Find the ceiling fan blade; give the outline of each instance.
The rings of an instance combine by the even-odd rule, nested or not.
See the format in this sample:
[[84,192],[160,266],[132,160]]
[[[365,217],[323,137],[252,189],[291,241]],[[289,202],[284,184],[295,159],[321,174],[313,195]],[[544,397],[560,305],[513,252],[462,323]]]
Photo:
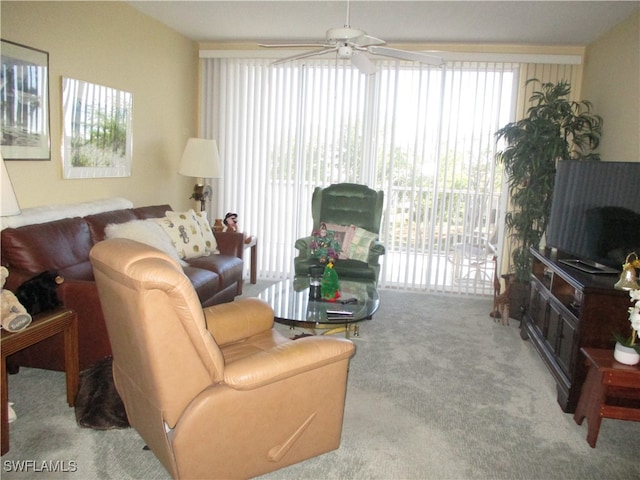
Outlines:
[[281,64],[287,62],[314,56],[320,55],[331,52],[336,51],[339,47],[332,47],[330,48],[323,48],[291,56],[276,60],[271,64],[274,65]]
[[365,54],[356,50],[351,57],[351,61],[352,65],[356,66],[360,72],[366,75],[371,75],[377,72],[377,68],[375,64]]
[[399,59],[419,62],[431,65],[440,66],[444,64],[444,59],[440,57],[417,52],[402,50],[387,47],[375,46],[371,46],[366,49],[372,54],[386,56]]
[[350,39],[349,42],[359,47],[367,47],[377,45],[385,45],[386,43],[385,41],[375,37],[368,35],[364,34],[357,37]]
[[285,43],[263,44],[263,43],[257,45],[265,48],[304,48],[325,47],[323,48],[333,47],[333,45],[327,44],[323,42],[299,43],[292,42],[290,43]]

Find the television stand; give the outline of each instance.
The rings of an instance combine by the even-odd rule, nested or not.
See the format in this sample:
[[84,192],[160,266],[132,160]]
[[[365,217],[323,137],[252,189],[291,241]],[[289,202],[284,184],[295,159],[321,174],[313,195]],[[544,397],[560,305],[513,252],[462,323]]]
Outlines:
[[586,377],[587,367],[579,352],[581,348],[613,349],[615,341],[613,335],[617,332],[624,334],[629,331],[628,309],[631,305],[628,292],[613,287],[619,276],[618,272],[607,274],[588,274],[561,261],[577,259],[563,252],[547,248],[543,250],[531,249],[532,269],[529,303],[522,321],[523,337],[529,338],[554,377],[557,388],[557,400],[564,412],[569,413],[575,412],[582,386]]

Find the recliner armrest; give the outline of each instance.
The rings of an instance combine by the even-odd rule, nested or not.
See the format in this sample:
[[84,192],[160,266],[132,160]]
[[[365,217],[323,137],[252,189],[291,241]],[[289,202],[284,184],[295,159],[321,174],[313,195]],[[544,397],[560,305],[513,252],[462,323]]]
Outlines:
[[379,256],[384,255],[386,251],[385,246],[381,242],[377,241],[373,241],[370,246],[368,259],[368,263],[373,265],[377,265],[378,263]]
[[312,237],[308,236],[309,237],[305,237],[297,239],[294,246],[299,252],[299,256],[304,258],[309,256],[311,251],[311,247]]
[[239,360],[226,366],[224,374],[224,383],[235,390],[249,390],[261,387],[301,373],[349,358],[355,353],[355,345],[349,340],[340,338],[312,336],[299,339]]
[[265,302],[256,298],[246,298],[231,302],[208,307],[203,310],[207,327],[213,336],[217,344],[221,346],[248,338],[273,327],[274,315],[272,308]]

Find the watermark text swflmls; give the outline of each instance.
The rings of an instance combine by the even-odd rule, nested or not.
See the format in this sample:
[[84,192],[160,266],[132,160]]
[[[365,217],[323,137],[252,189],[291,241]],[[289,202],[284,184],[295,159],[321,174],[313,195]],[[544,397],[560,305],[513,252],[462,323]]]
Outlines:
[[54,473],[73,473],[78,470],[78,466],[76,460],[71,460],[67,461],[63,460],[5,460],[3,463],[3,470],[6,472],[17,472]]

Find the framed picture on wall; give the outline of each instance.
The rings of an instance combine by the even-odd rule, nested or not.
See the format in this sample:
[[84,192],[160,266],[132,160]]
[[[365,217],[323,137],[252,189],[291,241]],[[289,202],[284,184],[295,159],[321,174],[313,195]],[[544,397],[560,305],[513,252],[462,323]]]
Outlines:
[[79,80],[63,77],[62,82],[63,139],[62,146],[63,178],[69,179],[78,178],[126,177],[131,175],[132,145],[132,117],[133,95],[128,92]]
[[6,160],[50,160],[49,90],[48,52],[46,52],[5,40],[1,40],[0,49],[1,62],[0,79],[0,91],[1,147],[2,157]]

